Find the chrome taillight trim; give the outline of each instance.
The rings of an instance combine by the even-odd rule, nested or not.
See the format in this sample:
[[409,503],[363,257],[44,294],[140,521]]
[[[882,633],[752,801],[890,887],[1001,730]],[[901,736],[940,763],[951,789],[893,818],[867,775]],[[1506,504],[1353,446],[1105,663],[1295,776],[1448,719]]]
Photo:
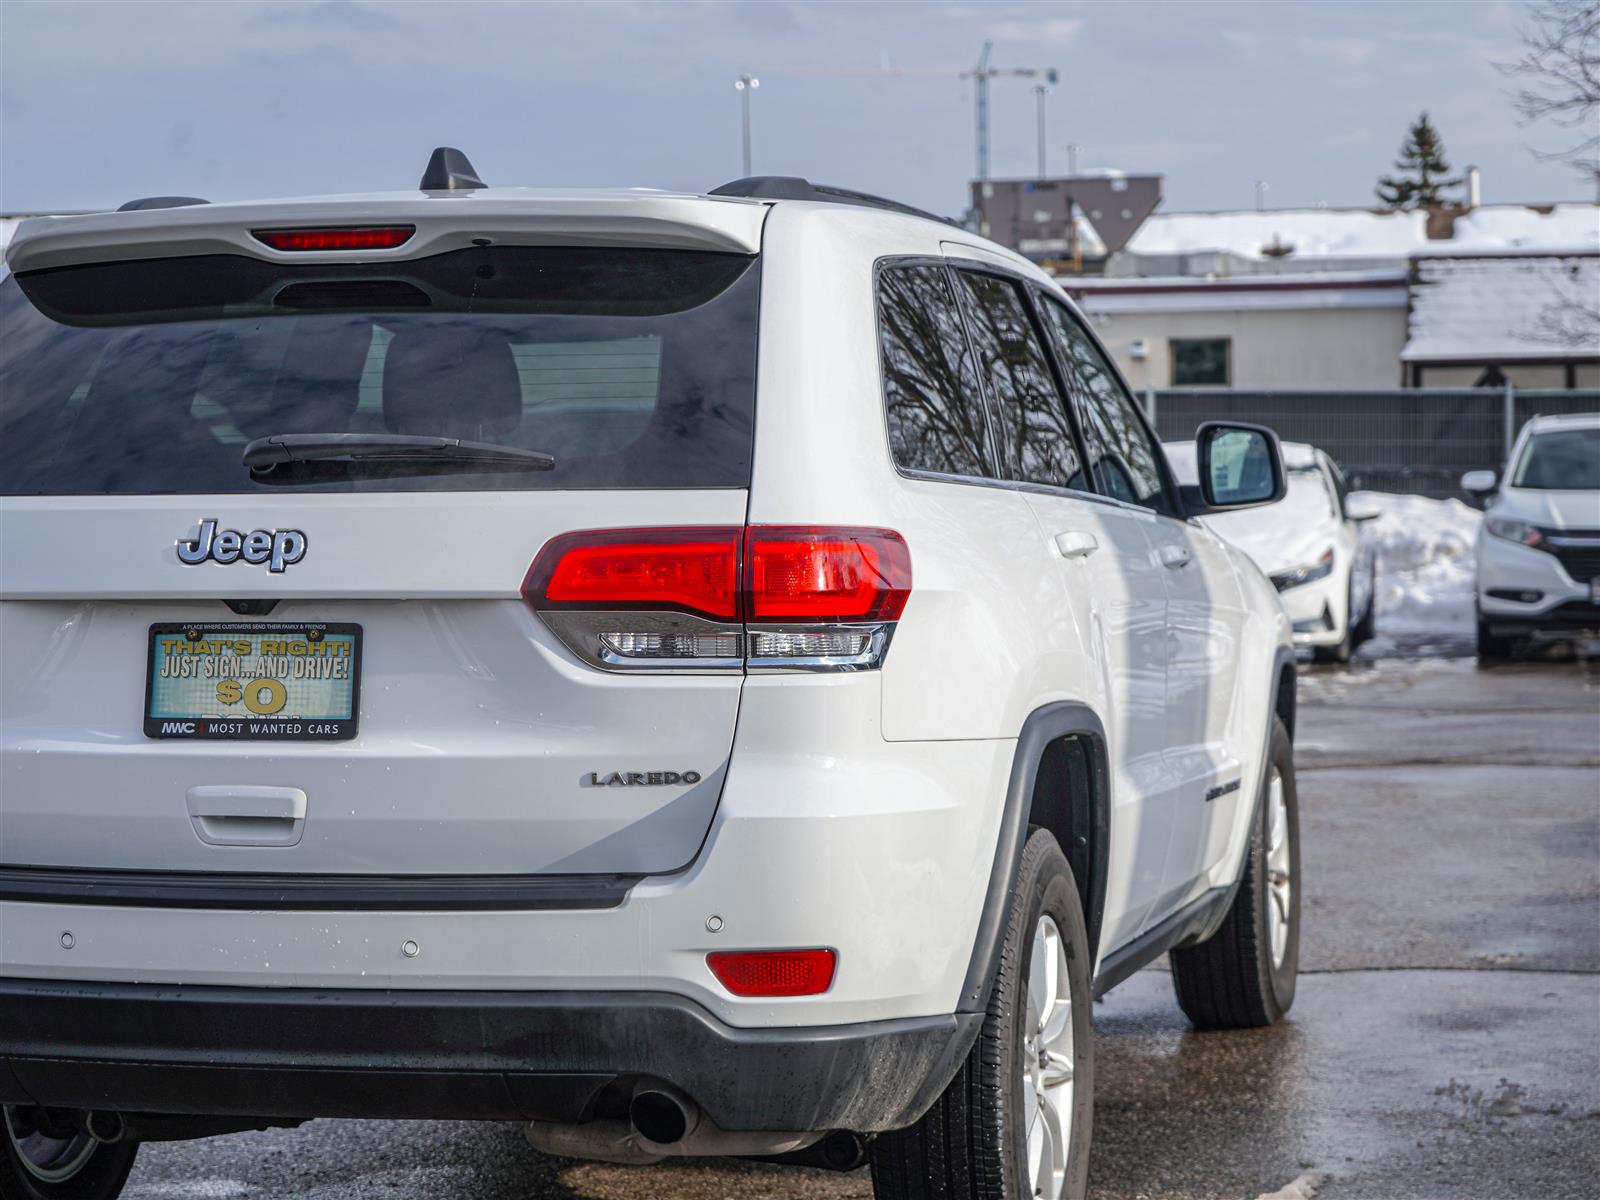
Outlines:
[[860,653],[852,656],[784,657],[750,657],[746,659],[746,668],[750,673],[815,672],[846,672],[878,669],[883,663],[895,626],[893,622],[849,624],[752,625],[747,628],[750,633],[826,634],[830,633],[863,634],[867,636],[866,648]]
[[[883,665],[896,623],[769,624],[745,625],[715,622],[685,614],[653,611],[541,610],[536,615],[574,655],[592,667],[615,673],[738,673],[849,672],[878,669]],[[606,642],[605,635],[619,631],[733,638],[737,654],[713,657],[655,657],[622,655]],[[856,655],[746,657],[751,647],[750,636],[764,633],[785,633],[799,635],[838,634],[865,636],[865,648]]]
[[[684,673],[739,673],[745,670],[743,624],[728,624],[674,612],[624,610],[540,610],[536,614],[575,655],[593,667],[620,673],[659,672]],[[673,634],[700,637],[733,637],[736,653],[728,656],[673,658],[623,655],[615,651],[604,639],[605,634],[619,632]]]

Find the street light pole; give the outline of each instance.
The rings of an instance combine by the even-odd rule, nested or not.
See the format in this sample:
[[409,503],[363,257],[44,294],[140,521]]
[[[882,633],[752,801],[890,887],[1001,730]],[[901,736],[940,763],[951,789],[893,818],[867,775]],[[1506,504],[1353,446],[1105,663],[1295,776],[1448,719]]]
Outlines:
[[1079,144],[1075,143],[1068,143],[1066,147],[1068,158],[1068,172],[1069,176],[1077,176],[1077,159],[1078,153],[1081,148]]
[[1045,99],[1049,89],[1041,84],[1034,87],[1037,105],[1037,148],[1038,160],[1037,177],[1041,179],[1046,178],[1046,106]]
[[759,87],[759,80],[747,71],[738,76],[734,85],[741,96],[742,106],[742,176],[749,178],[752,174],[751,121],[751,92]]

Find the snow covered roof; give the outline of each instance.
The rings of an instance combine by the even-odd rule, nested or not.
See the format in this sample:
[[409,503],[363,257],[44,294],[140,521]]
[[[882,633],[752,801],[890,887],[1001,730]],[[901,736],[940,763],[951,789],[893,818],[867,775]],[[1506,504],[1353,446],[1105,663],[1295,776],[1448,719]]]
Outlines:
[[1600,295],[1600,252],[1580,255],[1523,256],[1500,254],[1483,257],[1418,257],[1413,287],[1408,340],[1401,357],[1405,362],[1553,360],[1600,357],[1600,320],[1595,315],[1596,297]]
[[1365,210],[1317,209],[1202,213],[1157,213],[1148,218],[1127,245],[1132,254],[1165,255],[1214,251],[1231,253],[1250,258],[1271,257],[1262,254],[1263,248],[1275,244],[1293,246],[1295,257],[1404,257],[1425,242],[1425,215],[1419,212],[1376,213]]
[[1358,209],[1316,209],[1156,214],[1149,217],[1129,242],[1128,252],[1138,255],[1172,255],[1211,252],[1231,253],[1250,260],[1277,257],[1263,252],[1266,247],[1292,247],[1292,259],[1407,257],[1416,253],[1455,249],[1477,252],[1489,250],[1600,250],[1600,205],[1574,203],[1548,206],[1548,211],[1517,205],[1484,206],[1457,217],[1451,238],[1429,240],[1424,212],[1380,212]]
[[[1600,204],[1556,204],[1547,213],[1524,206],[1505,205],[1484,207],[1469,212],[1457,219],[1448,249],[1469,252],[1497,250],[1553,251],[1582,250],[1592,252],[1600,250]],[[1442,249],[1438,242],[1423,248],[1432,252]]]

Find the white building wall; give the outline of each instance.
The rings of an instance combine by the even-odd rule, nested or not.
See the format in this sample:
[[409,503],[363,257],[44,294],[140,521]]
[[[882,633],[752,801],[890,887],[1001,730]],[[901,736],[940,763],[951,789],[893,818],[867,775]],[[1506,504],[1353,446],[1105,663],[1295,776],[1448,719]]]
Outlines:
[[[1395,388],[1402,385],[1400,354],[1407,337],[1405,306],[1209,309],[1198,311],[1164,311],[1154,306],[1136,311],[1098,311],[1092,294],[1082,302],[1117,362],[1136,389],[1172,387],[1170,338],[1228,338],[1231,342],[1231,387],[1277,389]],[[1148,354],[1142,362],[1131,357],[1130,345],[1143,338]]]

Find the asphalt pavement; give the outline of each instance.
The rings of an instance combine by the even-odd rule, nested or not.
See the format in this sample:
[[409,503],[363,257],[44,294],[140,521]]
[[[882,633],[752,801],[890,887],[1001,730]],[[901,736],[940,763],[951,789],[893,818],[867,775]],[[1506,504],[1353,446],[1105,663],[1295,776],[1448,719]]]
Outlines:
[[[1454,645],[1388,646],[1384,656],[1339,669],[1304,669],[1297,755],[1302,809],[1304,924],[1299,992],[1291,1017],[1273,1030],[1196,1034],[1181,1017],[1161,966],[1141,972],[1096,1006],[1097,1086],[1091,1193],[1095,1200],[1305,1200],[1575,1200],[1600,1195],[1600,662],[1556,659],[1481,670]],[[533,1152],[515,1126],[322,1120],[301,1128],[144,1147],[126,1195],[132,1200],[358,1200],[785,1200],[871,1197],[868,1177],[704,1160],[635,1169],[551,1159]]]

